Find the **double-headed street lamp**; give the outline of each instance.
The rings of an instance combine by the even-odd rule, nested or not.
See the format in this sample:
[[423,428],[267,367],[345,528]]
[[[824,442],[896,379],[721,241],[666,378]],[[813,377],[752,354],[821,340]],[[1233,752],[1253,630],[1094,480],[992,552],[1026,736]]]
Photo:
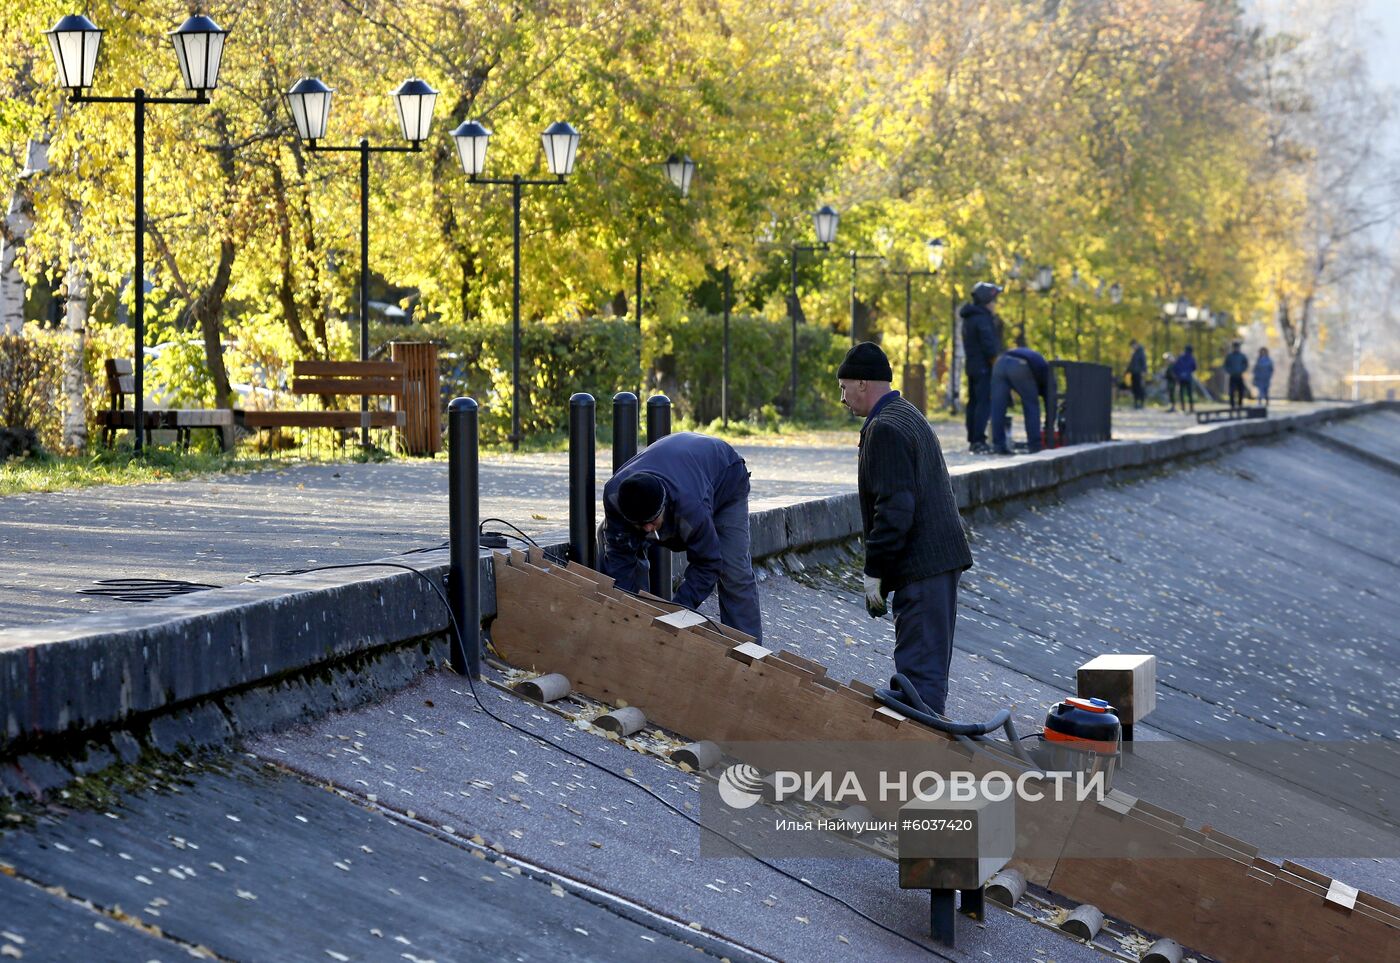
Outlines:
[[905,295],[905,329],[906,341],[905,346],[904,369],[906,381],[908,376],[911,359],[912,329],[912,278],[916,276],[923,277],[932,277],[938,275],[943,265],[946,254],[946,243],[941,237],[928,240],[925,247],[929,268],[925,270],[909,270],[888,272],[904,277]]
[[[373,145],[363,136],[356,145],[326,146],[318,142],[325,137],[334,90],[317,78],[307,77],[299,81],[284,95],[298,133],[310,152],[357,153],[359,157],[360,268],[359,277],[359,357],[362,362],[369,359],[368,299],[369,158],[374,153],[417,153],[428,136],[438,93],[421,79],[409,78],[393,94],[402,135],[409,145]],[[368,419],[362,419],[361,446],[369,447]],[[361,413],[368,411],[368,396],[361,396]]]
[[829,205],[824,205],[812,214],[818,245],[803,245],[795,243],[791,246],[789,311],[791,326],[790,418],[796,418],[798,406],[798,308],[797,289],[799,256],[803,253],[817,253],[826,251],[835,238],[839,221],[839,213]]
[[521,345],[520,305],[520,219],[522,193],[524,186],[556,186],[564,184],[574,168],[580,135],[568,122],[555,122],[541,134],[547,167],[552,179],[528,179],[518,174],[505,178],[486,178],[481,176],[484,170],[491,131],[478,121],[470,120],[458,126],[451,134],[456,144],[461,163],[470,183],[476,185],[508,185],[512,186],[513,234],[512,373],[511,441],[513,450],[518,451],[522,435],[520,425],[520,367]]
[[850,332],[852,347],[858,342],[857,319],[857,276],[858,262],[862,260],[874,260],[885,261],[886,256],[878,254],[864,254],[852,249],[847,252],[850,268]]
[[139,87],[129,96],[96,96],[86,93],[93,85],[102,31],[84,16],[75,14],[63,17],[46,34],[56,64],[59,84],[69,91],[69,103],[118,103],[134,105],[135,174],[134,179],[134,354],[133,429],[135,454],[141,455],[143,447],[144,393],[144,312],[145,296],[144,250],[145,228],[144,193],[145,152],[144,141],[146,107],[152,104],[208,104],[211,90],[215,90],[227,33],[205,15],[191,16],[176,30],[169,34],[186,89],[193,92],[193,97],[150,97]]

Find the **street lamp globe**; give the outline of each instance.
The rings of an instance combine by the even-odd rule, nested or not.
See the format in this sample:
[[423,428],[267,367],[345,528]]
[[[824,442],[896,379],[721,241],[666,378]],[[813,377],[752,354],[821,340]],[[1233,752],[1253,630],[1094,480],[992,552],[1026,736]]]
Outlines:
[[492,132],[477,120],[469,120],[458,126],[451,134],[457,147],[459,156],[464,172],[468,175],[474,177],[484,173],[488,146]]
[[548,170],[552,174],[561,178],[571,175],[575,164],[576,153],[580,135],[569,123],[561,121],[553,124],[542,133],[542,138]]
[[1042,265],[1037,268],[1036,281],[1036,287],[1039,292],[1047,292],[1053,287],[1053,271],[1051,267],[1047,265]]
[[178,58],[180,71],[187,89],[198,92],[208,91],[216,88],[227,31],[222,30],[212,19],[203,15],[195,15],[186,20],[180,27],[169,35]]
[[824,245],[832,243],[835,239],[839,220],[839,213],[829,205],[824,205],[813,214],[816,235],[818,242]]
[[1023,275],[1025,260],[1021,254],[1013,254],[1013,264],[1011,268],[1008,272],[1008,277],[1013,280],[1020,280]]
[[75,92],[92,87],[102,31],[83,15],[73,14],[63,17],[46,33],[57,69],[59,85]]
[[672,153],[663,164],[667,177],[676,189],[681,193],[682,197],[688,197],[691,182],[696,166],[689,156]]
[[1113,305],[1121,305],[1123,298],[1123,289],[1120,283],[1114,282],[1108,289],[1108,294],[1110,301]]
[[394,100],[404,139],[416,145],[428,138],[438,92],[420,78],[409,78],[392,95]]
[[1190,323],[1194,323],[1200,319],[1200,309],[1194,305],[1187,305],[1185,312],[1185,320]]
[[946,241],[942,238],[935,238],[928,241],[926,245],[929,267],[932,272],[937,273],[941,268],[945,259],[947,247]]
[[317,78],[306,77],[297,81],[285,96],[299,136],[302,140],[315,141],[325,137],[332,97],[334,91]]

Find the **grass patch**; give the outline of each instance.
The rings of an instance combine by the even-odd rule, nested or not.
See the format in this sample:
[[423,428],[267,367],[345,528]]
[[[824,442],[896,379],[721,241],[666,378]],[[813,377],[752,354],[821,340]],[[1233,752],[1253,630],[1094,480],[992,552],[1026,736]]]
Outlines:
[[140,459],[135,458],[130,448],[100,449],[89,454],[68,456],[43,453],[10,459],[0,466],[0,495],[68,490],[104,485],[127,485],[179,480],[215,473],[244,472],[272,466],[280,467],[286,463],[217,453],[194,451],[182,453],[172,449],[148,448]]

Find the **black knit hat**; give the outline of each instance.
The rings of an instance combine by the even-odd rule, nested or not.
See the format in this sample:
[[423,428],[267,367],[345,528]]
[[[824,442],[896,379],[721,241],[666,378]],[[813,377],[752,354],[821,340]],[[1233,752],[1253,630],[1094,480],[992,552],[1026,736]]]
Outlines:
[[635,525],[642,525],[655,519],[661,512],[665,503],[665,489],[659,477],[649,472],[638,471],[624,479],[618,490],[618,506],[621,513],[628,522]]
[[877,382],[889,382],[893,380],[892,368],[883,350],[876,343],[867,341],[859,343],[850,349],[838,370],[838,379],[847,380],[861,380]]

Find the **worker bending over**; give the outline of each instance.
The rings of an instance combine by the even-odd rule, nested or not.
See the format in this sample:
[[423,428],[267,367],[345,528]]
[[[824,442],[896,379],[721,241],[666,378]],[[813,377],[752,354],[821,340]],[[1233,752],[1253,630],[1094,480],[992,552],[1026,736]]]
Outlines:
[[973,564],[940,445],[925,416],[892,389],[892,369],[884,352],[875,343],[865,342],[852,347],[838,371],[842,403],[855,414],[866,417],[860,435],[858,489],[865,548],[864,581],[867,611],[874,618],[886,613],[885,595],[893,593],[896,671],[908,677],[929,707],[940,714],[945,711],[956,621],[957,591],[962,572]]
[[613,578],[620,587],[633,592],[647,588],[649,569],[646,550],[654,544],[687,554],[687,568],[673,600],[694,610],[717,588],[721,622],[762,641],[761,611],[751,559],[748,505],[749,473],[742,457],[725,441],[686,431],[662,437],[620,467],[604,486],[603,573]]
[[1023,410],[1028,449],[1032,454],[1042,449],[1042,429],[1040,421],[1040,399],[1049,397],[1050,373],[1049,364],[1041,354],[1029,348],[1019,347],[1005,352],[998,358],[992,369],[991,393],[993,445],[994,453],[1008,455],[1013,454],[1008,441],[1006,429],[1006,416],[1012,391],[1019,397]]

